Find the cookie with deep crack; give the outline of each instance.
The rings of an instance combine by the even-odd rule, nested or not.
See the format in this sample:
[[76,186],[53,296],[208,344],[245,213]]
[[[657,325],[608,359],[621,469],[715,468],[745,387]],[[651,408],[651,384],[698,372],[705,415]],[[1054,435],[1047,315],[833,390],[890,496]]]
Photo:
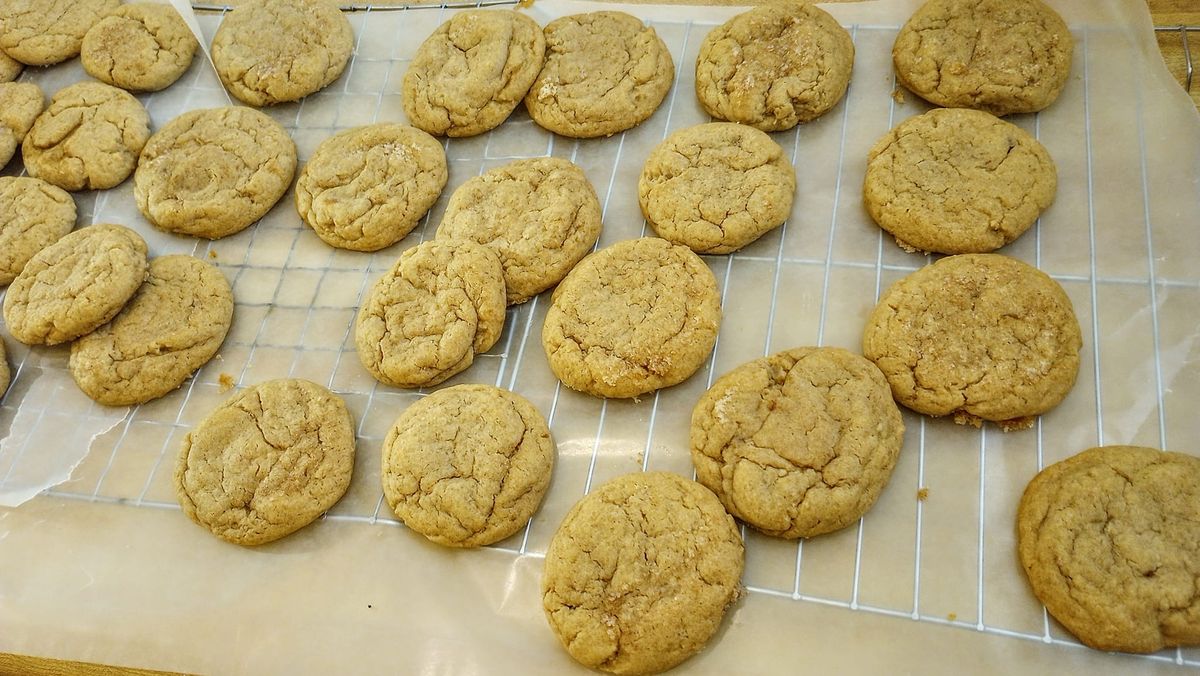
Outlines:
[[704,364],[715,344],[721,319],[720,294],[714,275],[702,259],[686,247],[650,237],[620,242],[584,258],[557,287],[543,325],[542,343],[552,371],[567,387],[600,397],[631,398],[683,382]]
[[674,78],[674,64],[666,46],[653,29],[644,25],[641,20],[621,12],[606,11],[566,16],[550,22],[545,28],[546,50],[545,64],[526,95],[525,104],[530,115],[540,127],[565,136],[579,138],[609,136],[636,126],[650,117],[665,98]]
[[1084,643],[1098,650],[1149,653],[1167,647],[1200,645],[1200,594],[1195,581],[1200,578],[1200,457],[1133,446],[1110,446],[1090,449],[1043,469],[1026,487],[1017,514],[1018,554],[1034,593],[1052,615]]
[[896,76],[903,85],[926,100],[939,106],[973,108],[999,115],[1034,112],[1049,106],[1058,96],[1068,79],[1074,43],[1066,24],[1056,12],[1039,0],[929,0],[916,11],[898,34],[892,50]]
[[540,71],[544,62],[545,40],[541,27],[531,18],[512,10],[470,10],[455,15],[436,30],[420,46],[404,76],[402,91],[404,111],[413,125],[431,134],[458,137],[479,135],[500,125],[522,100]]
[[185,514],[223,540],[241,545],[258,545],[277,540],[309,524],[337,502],[349,486],[354,463],[355,441],[353,419],[343,400],[320,385],[305,380],[285,379],[268,381],[239,392],[217,408],[184,437],[174,476],[177,498]]
[[139,210],[152,225],[169,232],[215,239],[239,232],[264,216],[288,190],[298,161],[296,147],[282,126],[263,113],[242,105],[186,112],[170,121],[145,144],[134,178],[134,194]]
[[782,131],[817,118],[839,102],[847,90],[854,62],[854,45],[848,32],[827,12],[808,4],[779,4],[761,6],[737,16],[709,32],[699,50],[696,65],[696,94],[705,111],[716,118],[749,125],[764,131]]
[[0,49],[10,57],[27,65],[45,66],[62,62],[79,54],[82,41],[87,31],[97,22],[120,5],[122,0],[6,0],[0,6]]
[[591,250],[600,235],[602,210],[594,189],[581,169],[567,160],[547,157],[513,161],[470,179],[456,190],[450,199],[437,233],[437,238],[468,239],[486,245],[500,258],[504,271],[507,299],[509,305],[522,303],[559,282]]
[[899,280],[885,292],[869,318],[863,335],[863,353],[885,374],[897,402],[917,412],[933,416],[953,415],[957,423],[979,426],[985,420],[997,422],[1005,431],[1030,427],[1038,416],[1054,408],[1068,394],[1078,374],[1081,331],[1070,300],[1061,286],[1040,270],[1013,258],[997,254],[964,254],[946,257]]
[[77,214],[76,205],[68,193],[39,179],[27,177],[0,177],[0,287],[12,282],[33,256],[74,229]]
[[9,163],[44,107],[44,97],[41,90],[37,85],[30,83],[0,83],[0,169]]
[[737,251],[783,223],[790,213],[796,186],[795,172],[780,146],[765,133],[745,125],[726,123],[708,123],[675,131],[653,150],[647,159],[639,179],[638,192],[642,213],[658,235],[674,243],[686,246],[698,253],[721,254]]
[[89,29],[83,40],[80,54],[83,67],[89,75],[108,84],[132,91],[158,91],[171,85],[189,68],[198,44],[189,27],[171,5],[144,2],[122,5]]
[[437,200],[447,181],[447,163],[442,145],[424,131],[402,124],[376,124],[344,131],[322,142],[301,171],[296,185],[295,200],[299,214],[324,242],[335,247],[363,252],[375,251],[397,242],[410,232]]
[[25,65],[10,57],[0,49],[0,83],[5,83],[15,81],[20,75]]
[[715,496],[702,485],[670,473],[654,472],[623,475],[593,490],[570,510],[555,534],[546,553],[542,583],[543,607],[552,630],[572,657],[586,666],[615,674],[650,674],[668,670],[700,651],[719,628],[728,607],[739,597],[745,550],[736,525]]

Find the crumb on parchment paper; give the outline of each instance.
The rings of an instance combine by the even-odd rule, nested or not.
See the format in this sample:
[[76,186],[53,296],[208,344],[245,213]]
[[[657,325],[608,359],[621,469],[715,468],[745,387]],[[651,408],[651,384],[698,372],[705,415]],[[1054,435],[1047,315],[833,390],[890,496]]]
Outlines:
[[220,373],[218,380],[221,394],[227,392],[232,389],[235,383],[234,377],[227,373]]
[[953,612],[952,612],[947,615],[947,620],[951,622],[953,622],[957,620],[957,614]]
[[217,259],[218,255],[216,251],[217,250],[211,250],[211,248],[208,252],[208,257],[211,259]]
[[917,499],[920,501],[924,501],[928,498],[929,494],[929,489],[926,487],[921,487],[917,492]]

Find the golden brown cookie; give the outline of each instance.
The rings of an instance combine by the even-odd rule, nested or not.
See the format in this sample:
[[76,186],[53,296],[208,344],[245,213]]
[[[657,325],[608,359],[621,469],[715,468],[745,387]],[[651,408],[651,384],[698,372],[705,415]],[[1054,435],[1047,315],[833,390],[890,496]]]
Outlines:
[[1056,167],[1045,148],[1027,132],[986,112],[966,109],[936,109],[906,120],[884,135],[869,152],[863,192],[864,204],[874,220],[906,250],[945,253],[987,253],[1018,239],[1054,200],[1057,183]]
[[421,45],[405,73],[402,90],[404,110],[413,125],[431,134],[461,137],[477,135],[499,126],[522,100],[540,71],[544,62],[545,40],[541,27],[532,19],[515,11],[499,9],[495,10],[470,10],[457,14],[438,28]]
[[1031,427],[1037,416],[1055,407],[1069,393],[1078,372],[1081,332],[1069,298],[1059,284],[1033,266],[999,254],[964,254],[946,257],[899,280],[884,293],[868,321],[863,338],[863,353],[884,372],[896,400],[914,411],[933,416],[953,414],[957,423],[979,426],[983,420],[998,422],[1006,431]]
[[350,23],[332,0],[249,0],[240,4],[225,16],[213,39],[211,55],[218,74],[229,91],[241,101],[257,107],[298,100],[325,87],[340,76],[354,50],[354,36]]
[[1200,473],[1200,457],[1131,446],[1095,447],[1044,469],[1027,485],[1017,515],[1018,555],[1035,594],[1054,617],[1084,643],[1096,649],[1148,653],[1167,647],[1200,645]]
[[330,246],[357,251],[375,251],[397,242],[410,232],[436,201],[447,181],[447,163],[442,145],[424,131],[400,124],[377,124],[344,131],[322,142],[301,171],[296,186],[296,205],[302,219]]
[[0,168],[4,167],[11,159],[44,107],[44,97],[40,88],[34,83],[0,83]]
[[491,170],[464,183],[451,197],[437,232],[438,239],[469,239],[488,246],[500,259],[504,270],[507,300],[510,305],[522,303],[556,284],[591,250],[600,235],[602,210],[593,187],[579,167],[566,160],[548,157],[516,161]]
[[190,29],[175,9],[169,4],[143,2],[122,5],[89,29],[83,40],[80,56],[83,67],[89,75],[108,84],[132,91],[158,91],[171,85],[189,68],[198,44]]
[[220,538],[239,545],[257,545],[277,540],[309,524],[339,501],[349,485],[354,464],[355,438],[352,418],[343,401],[320,385],[305,380],[284,379],[265,382],[239,392],[218,407],[185,436],[176,466],[174,480],[179,503],[188,517]]
[[505,320],[504,282],[500,262],[488,248],[468,240],[437,240],[423,243],[404,252],[394,266],[375,284],[362,303],[355,325],[355,341],[360,361],[371,374],[383,383],[397,387],[414,388],[438,384],[469,367],[475,355],[492,348],[502,332]]
[[828,13],[812,5],[796,3],[761,6],[737,16],[709,32],[700,48],[696,64],[696,94],[705,111],[715,118],[750,125],[764,131],[780,131],[817,118],[838,103],[848,87],[854,60],[854,45],[848,32]]
[[239,232],[264,216],[289,188],[297,162],[296,147],[282,126],[261,112],[240,106],[186,112],[170,121],[147,142],[134,177],[134,194],[139,210],[151,224],[166,231],[214,239]]
[[0,287],[11,283],[33,256],[71,231],[76,223],[76,205],[68,193],[39,179],[24,177],[0,177]]
[[855,522],[870,509],[889,480],[903,443],[904,425],[885,377],[869,360],[840,348],[799,347],[746,363],[718,379],[694,407],[691,425],[691,453],[699,481],[718,495],[729,513],[768,535],[789,538],[810,537],[838,530]]
[[729,123],[710,123],[678,130],[669,136],[651,152],[643,168],[638,185],[639,200],[643,214],[658,235],[674,243],[686,246],[698,253],[721,254],[737,251],[783,223],[790,213],[796,185],[795,172],[780,146],[766,134],[748,126]]
[[94,24],[120,5],[122,0],[5,0],[0,5],[0,48],[10,57],[24,64],[42,66],[59,63],[79,54],[82,41],[86,33]]
[[406,526],[438,544],[456,547],[476,547],[498,542],[522,529],[538,508],[549,485],[556,452],[546,421],[533,405],[515,393],[485,385],[460,385],[435,392],[412,404],[397,419],[384,440],[382,463],[383,490],[389,506]]
[[12,82],[18,78],[25,65],[10,57],[2,51],[0,51],[0,83]]
[[553,373],[568,387],[600,397],[631,398],[682,382],[701,367],[714,347],[721,319],[720,293],[711,270],[693,251],[658,238],[642,238],[620,242],[584,258],[555,290],[543,327],[542,343]]
[[616,674],[649,674],[668,670],[700,651],[718,629],[728,607],[738,598],[745,550],[734,521],[711,492],[699,484],[665,472],[627,474],[606,483],[577,503],[563,520],[547,550],[542,584],[543,606],[552,630],[573,658],[588,667]]
[[552,21],[545,27],[546,61],[525,98],[525,104],[531,117],[543,128],[567,137],[584,138],[608,136],[636,126],[650,117],[665,98],[674,77],[674,65],[666,46],[653,29],[644,25],[641,20],[621,12],[606,11],[566,16]]
[[930,0],[919,8],[899,32],[893,48],[893,59],[897,77],[904,86],[923,98],[939,106],[973,108],[999,115],[1039,111],[1054,102],[1069,76],[1074,40],[1066,25],[1056,12],[1039,0]]

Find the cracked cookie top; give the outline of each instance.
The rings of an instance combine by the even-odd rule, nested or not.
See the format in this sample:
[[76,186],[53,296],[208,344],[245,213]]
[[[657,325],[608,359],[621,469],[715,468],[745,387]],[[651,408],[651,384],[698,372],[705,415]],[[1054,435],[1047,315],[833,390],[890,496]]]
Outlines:
[[75,227],[77,212],[75,203],[68,193],[39,179],[27,177],[0,177],[0,287],[11,283],[34,255],[68,233]]
[[0,84],[0,169],[9,163],[44,107],[44,96],[37,84],[10,82]]
[[5,0],[0,6],[0,50],[23,64],[41,66],[55,64],[71,58],[80,53],[81,44],[86,33],[94,24],[120,5],[122,0]]
[[158,91],[174,83],[190,66],[198,44],[190,29],[174,8],[168,4],[134,3],[121,6],[93,26],[84,37],[80,54],[83,67],[89,75],[108,84],[132,91]]
[[10,57],[2,51],[0,51],[0,83],[5,83],[14,81],[19,77],[25,65]]

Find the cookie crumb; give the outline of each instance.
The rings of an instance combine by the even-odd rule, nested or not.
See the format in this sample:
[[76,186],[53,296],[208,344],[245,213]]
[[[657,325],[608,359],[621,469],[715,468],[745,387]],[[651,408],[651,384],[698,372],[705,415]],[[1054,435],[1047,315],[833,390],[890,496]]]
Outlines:
[[893,91],[891,96],[893,100],[896,104],[902,105],[906,102],[903,89],[901,86],[897,85]]
[[221,393],[225,393],[231,390],[235,383],[233,377],[227,373],[221,373],[218,379],[219,387]]
[[947,615],[947,620],[951,622],[953,622],[957,620],[957,614],[953,612],[952,612]]
[[218,255],[216,251],[210,249],[208,252],[208,257],[211,259],[217,259]]
[[924,501],[928,498],[929,494],[929,489],[926,487],[921,487],[917,492],[917,499],[920,501]]
[[370,604],[367,604],[368,609],[370,609],[374,607]]
[[636,454],[635,460],[638,465],[642,465],[645,460],[645,451],[641,451]]

